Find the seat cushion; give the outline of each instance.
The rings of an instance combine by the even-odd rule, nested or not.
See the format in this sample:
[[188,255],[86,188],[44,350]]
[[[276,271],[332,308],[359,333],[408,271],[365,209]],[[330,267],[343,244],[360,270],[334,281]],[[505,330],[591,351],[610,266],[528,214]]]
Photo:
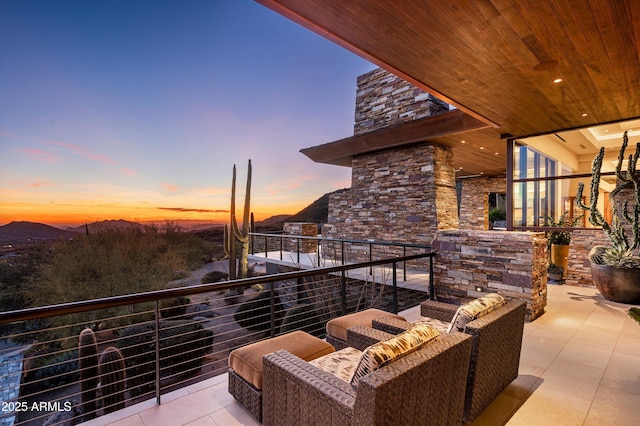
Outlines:
[[373,319],[384,316],[388,316],[403,320],[405,320],[405,318],[396,314],[391,313],[378,309],[372,308],[366,310],[338,317],[327,322],[326,327],[327,334],[328,334],[343,341],[347,341],[347,328],[358,325],[372,327]]
[[437,329],[441,333],[447,333],[450,325],[450,322],[443,321],[435,318],[426,317],[422,317],[417,320],[412,322],[413,327],[414,326],[422,324],[430,325]]
[[419,324],[404,332],[388,340],[379,342],[372,345],[363,351],[350,383],[357,387],[361,378],[401,357],[405,356],[419,349],[426,344],[439,338],[440,334],[437,329],[430,325],[424,324]]
[[448,328],[447,332],[455,331],[464,332],[465,328],[468,323],[489,313],[505,304],[505,300],[504,297],[496,293],[492,293],[460,306],[456,312]]
[[345,382],[350,382],[355,372],[357,366],[362,354],[361,350],[351,347],[347,347],[345,348],[312,360],[309,363],[321,369],[334,375]]
[[328,343],[303,331],[295,331],[293,332],[247,345],[232,351],[229,356],[229,367],[237,374],[257,389],[262,390],[263,356],[278,350],[285,350],[298,357],[306,361],[310,361],[314,359],[335,351],[334,347]]

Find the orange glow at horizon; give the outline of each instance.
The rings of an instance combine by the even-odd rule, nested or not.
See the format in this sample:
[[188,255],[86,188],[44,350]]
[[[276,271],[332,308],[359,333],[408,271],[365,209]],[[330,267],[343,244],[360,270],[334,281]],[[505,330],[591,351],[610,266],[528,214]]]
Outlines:
[[[125,220],[136,222],[186,221],[225,223],[229,221],[229,212],[218,210],[207,211],[195,209],[165,209],[153,207],[127,206],[123,205],[97,206],[86,205],[52,206],[24,203],[3,203],[0,212],[0,226],[15,221],[24,221],[54,225],[78,225],[108,220]],[[258,210],[253,211],[255,221],[260,221],[276,215],[285,214],[294,214],[306,206],[302,205],[297,207],[289,206],[259,206]],[[242,210],[237,208],[236,212],[237,220],[242,223]]]

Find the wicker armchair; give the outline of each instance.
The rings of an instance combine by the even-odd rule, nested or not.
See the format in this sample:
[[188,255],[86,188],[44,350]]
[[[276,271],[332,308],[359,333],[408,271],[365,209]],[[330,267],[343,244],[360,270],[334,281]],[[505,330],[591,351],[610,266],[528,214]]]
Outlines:
[[461,424],[467,372],[471,348],[470,336],[460,333],[451,333],[363,377],[357,388],[331,374],[284,351],[278,351],[267,355],[263,358],[264,376],[263,399],[263,421],[265,425],[430,425],[436,426]]
[[[468,375],[464,414],[464,422],[470,422],[489,406],[495,399],[518,375],[526,306],[525,301],[513,300],[482,317],[469,322],[463,333],[470,335],[473,343]],[[354,347],[365,347],[380,339],[386,333],[397,334],[410,328],[413,324],[392,318],[378,318],[373,323],[374,330],[363,327],[355,327],[347,331],[347,343]],[[458,309],[457,305],[433,301],[426,301],[421,304],[421,316],[446,322],[450,322]]]

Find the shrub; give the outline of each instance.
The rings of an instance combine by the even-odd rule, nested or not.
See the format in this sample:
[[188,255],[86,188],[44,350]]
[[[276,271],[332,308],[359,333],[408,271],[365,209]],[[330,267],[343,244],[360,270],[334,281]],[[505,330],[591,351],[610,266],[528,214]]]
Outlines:
[[[160,321],[160,361],[161,375],[190,374],[194,373],[200,368],[204,355],[212,351],[213,337],[213,332],[205,329],[201,323],[185,320]],[[118,346],[125,357],[128,385],[131,392],[135,394],[141,393],[155,380],[155,322],[148,322],[129,327],[123,330],[118,341]]]
[[204,275],[204,276],[201,280],[201,284],[213,283],[217,282],[223,279],[227,279],[228,278],[228,274],[220,271],[212,271]]
[[324,337],[325,333],[325,324],[330,319],[325,309],[312,304],[298,305],[286,311],[280,327],[280,332],[282,334],[297,330],[301,330],[320,338]]
[[[271,312],[270,303],[270,292],[264,291],[248,301],[241,304],[234,315],[235,321],[241,326],[252,331],[266,331],[270,329]],[[284,309],[276,292],[275,299],[275,309],[276,327],[277,329],[284,315]]]
[[190,303],[190,299],[185,296],[180,296],[175,298],[162,300],[160,304],[160,313],[162,318],[166,319],[178,317],[182,317],[186,316],[187,306]]
[[35,359],[34,363],[27,373],[25,379],[25,384],[29,389],[31,385],[36,389],[51,388],[56,387],[77,381],[79,377],[78,368],[79,368],[78,357],[78,352],[74,350],[64,352],[49,356],[41,356]]

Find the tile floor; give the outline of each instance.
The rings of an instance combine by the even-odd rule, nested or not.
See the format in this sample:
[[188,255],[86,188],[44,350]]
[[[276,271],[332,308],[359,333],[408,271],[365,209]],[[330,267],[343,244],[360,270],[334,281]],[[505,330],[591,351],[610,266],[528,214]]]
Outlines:
[[[519,376],[471,425],[511,425],[515,426],[546,425],[640,425],[640,325],[632,320],[624,311],[628,306],[606,301],[593,289],[564,286],[549,286],[546,313],[534,322],[525,324],[524,337]],[[150,400],[97,419],[85,425],[142,426],[171,426],[258,425],[255,419],[227,393],[227,375],[222,375],[163,396],[161,406]],[[419,315],[418,308],[404,312],[407,319],[415,319]]]

